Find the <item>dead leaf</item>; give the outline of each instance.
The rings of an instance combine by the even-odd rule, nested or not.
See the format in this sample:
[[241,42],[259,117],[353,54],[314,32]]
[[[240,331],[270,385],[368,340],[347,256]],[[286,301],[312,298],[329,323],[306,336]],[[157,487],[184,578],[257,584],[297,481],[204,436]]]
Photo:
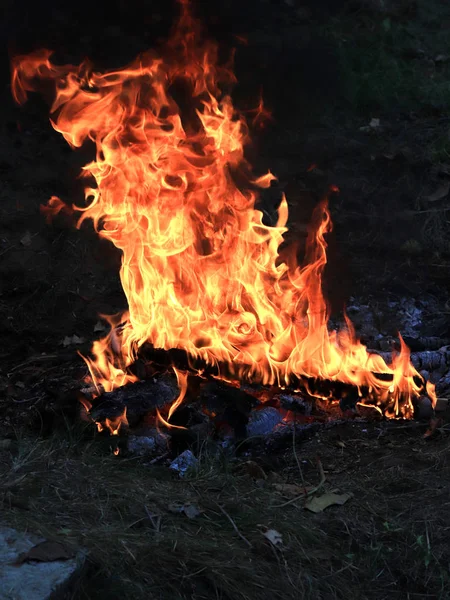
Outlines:
[[30,245],[32,241],[32,237],[29,231],[27,231],[21,239],[20,242],[22,245],[26,247]]
[[34,546],[29,550],[18,557],[15,563],[17,565],[32,561],[43,562],[49,562],[63,560],[67,560],[73,558],[75,554],[72,550],[63,545],[62,543],[54,541],[44,541]]
[[94,327],[93,331],[96,332],[101,332],[106,330],[107,329],[107,325],[103,322],[98,320]]
[[434,193],[428,196],[426,196],[423,198],[429,202],[435,202],[440,200],[446,197],[448,194],[450,190],[450,181],[447,181],[441,185]]
[[287,497],[292,497],[292,498],[307,494],[307,489],[303,487],[293,484],[288,484],[282,483],[284,484],[275,484],[274,487],[276,490]]
[[281,534],[277,531],[273,529],[270,529],[263,533],[264,536],[271,544],[275,546],[279,546],[283,544],[283,539]]
[[354,495],[350,493],[342,494],[338,494],[332,492],[326,493],[318,497],[313,497],[305,503],[305,508],[315,513],[321,512],[330,506],[335,505],[343,505]]
[[72,335],[74,336],[67,336],[62,340],[61,344],[65,347],[67,347],[73,345],[77,345],[81,344],[85,342],[85,339],[76,335]]
[[201,515],[202,511],[196,506],[191,504],[172,503],[168,505],[168,510],[173,513],[179,514],[183,514],[190,519],[193,519]]
[[380,119],[378,118],[372,118],[368,125],[360,127],[359,130],[360,131],[365,133],[369,133],[380,128]]

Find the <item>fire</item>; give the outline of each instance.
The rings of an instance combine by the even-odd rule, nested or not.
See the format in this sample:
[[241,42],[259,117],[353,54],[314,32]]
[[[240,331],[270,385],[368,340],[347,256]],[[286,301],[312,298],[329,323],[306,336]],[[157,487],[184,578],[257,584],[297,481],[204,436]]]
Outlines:
[[104,422],[96,422],[98,432],[102,432],[106,429],[109,430],[111,435],[118,435],[120,430],[122,426],[128,426],[128,421],[126,415],[126,407],[124,413],[112,419],[106,418]]
[[[261,212],[254,208],[260,188],[268,188],[275,177],[270,173],[254,178],[243,153],[250,136],[246,122],[224,90],[235,79],[229,65],[220,65],[215,44],[205,41],[184,0],[180,18],[161,58],[151,51],[140,56],[128,67],[103,73],[94,70],[91,64],[57,66],[50,61],[51,51],[43,50],[13,60],[12,87],[15,100],[22,104],[42,79],[54,88],[51,123],[75,149],[90,139],[96,146],[96,158],[82,169],[86,181],[86,206],[72,208],[81,214],[77,225],[90,218],[100,236],[112,242],[122,253],[120,276],[129,307],[126,313],[110,318],[111,332],[106,338],[93,344],[92,358],[87,360],[93,381],[108,391],[136,379],[127,370],[144,342],[161,349],[182,348],[193,358],[221,368],[226,364],[228,376],[284,386],[297,378],[317,378],[351,384],[364,391],[364,400],[377,405],[389,417],[411,417],[413,399],[421,393],[424,383],[410,362],[409,350],[401,339],[401,351],[388,366],[380,356],[370,354],[357,339],[349,319],[345,330],[328,331],[328,307],[322,292],[322,276],[326,261],[326,235],[332,228],[326,199],[315,210],[303,265],[287,265],[278,258],[288,218],[288,203],[283,197],[275,226],[264,225]],[[182,389],[177,405],[182,401],[186,387],[185,375],[177,373]],[[61,211],[62,203],[53,197],[47,210]],[[261,102],[255,113],[259,122],[266,113]]]

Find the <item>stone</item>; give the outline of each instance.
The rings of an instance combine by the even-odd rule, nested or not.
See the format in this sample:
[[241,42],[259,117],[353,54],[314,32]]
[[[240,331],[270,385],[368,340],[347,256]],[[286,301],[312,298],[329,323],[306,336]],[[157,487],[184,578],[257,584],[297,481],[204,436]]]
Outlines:
[[170,465],[170,470],[178,473],[180,477],[184,477],[190,469],[195,468],[198,464],[198,459],[194,455],[191,450],[184,450],[178,457],[174,459]]
[[[54,555],[43,556],[37,560],[31,560],[34,554],[29,552],[38,545],[46,541],[45,539],[28,533],[21,533],[14,529],[6,527],[0,527],[0,600],[54,600],[63,599],[81,575],[85,561],[86,556],[84,552],[61,552],[61,557],[66,556],[67,558],[59,559],[58,554]],[[23,560],[29,554],[29,559]],[[56,560],[49,560],[56,557]]]
[[431,400],[426,396],[422,396],[416,401],[415,412],[415,417],[421,420],[428,420],[434,416],[434,412]]
[[247,427],[247,437],[260,436],[270,435],[276,427],[282,422],[282,416],[276,408],[272,407],[267,407],[251,413]]
[[142,436],[134,435],[129,435],[127,441],[127,448],[129,453],[141,457],[146,456],[159,451],[167,449],[170,438],[171,437],[154,429],[149,435]]

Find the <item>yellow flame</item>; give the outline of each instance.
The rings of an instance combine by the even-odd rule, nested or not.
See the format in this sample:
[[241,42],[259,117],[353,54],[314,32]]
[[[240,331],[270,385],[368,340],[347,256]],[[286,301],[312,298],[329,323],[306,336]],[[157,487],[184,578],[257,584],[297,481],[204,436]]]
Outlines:
[[[51,108],[52,124],[72,147],[79,147],[89,139],[96,144],[96,158],[83,168],[83,175],[96,183],[86,187],[86,207],[73,207],[82,214],[79,223],[91,218],[99,235],[113,243],[123,253],[120,275],[129,310],[110,319],[111,334],[93,344],[93,359],[86,359],[93,381],[107,391],[137,379],[126,370],[145,341],[160,349],[182,348],[193,358],[216,366],[227,365],[227,374],[264,383],[286,385],[295,377],[320,378],[365,387],[367,401],[376,403],[388,417],[410,417],[413,400],[423,388],[420,377],[410,362],[409,350],[401,339],[401,350],[389,366],[380,356],[371,355],[356,337],[351,322],[341,331],[328,331],[328,307],[322,292],[322,274],[327,261],[325,236],[332,228],[326,199],[320,203],[313,216],[304,265],[288,265],[278,258],[288,218],[288,203],[283,196],[276,226],[264,225],[262,213],[254,208],[260,189],[269,187],[274,176],[270,173],[255,179],[243,153],[249,137],[245,117],[234,108],[230,97],[221,91],[221,85],[235,81],[229,65],[219,65],[216,44],[203,41],[199,27],[183,1],[181,17],[162,57],[148,51],[126,68],[103,73],[94,70],[90,64],[58,66],[50,62],[51,51],[43,50],[13,60],[12,90],[18,103],[43,80],[54,84],[54,100]],[[166,419],[159,417],[166,426],[185,395],[186,375],[176,372],[182,390]],[[183,83],[183,102],[172,95],[173,83]],[[61,211],[61,203],[53,198],[48,210]],[[262,103],[256,111],[259,120],[264,114]],[[117,434],[120,424],[107,426]]]

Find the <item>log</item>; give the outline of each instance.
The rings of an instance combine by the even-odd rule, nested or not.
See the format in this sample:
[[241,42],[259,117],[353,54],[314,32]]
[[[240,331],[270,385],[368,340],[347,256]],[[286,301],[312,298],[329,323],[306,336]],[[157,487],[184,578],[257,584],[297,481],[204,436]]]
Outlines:
[[[196,380],[200,384],[196,398],[208,412],[214,412],[242,435],[252,410],[258,402],[259,394],[267,395],[268,387],[255,383],[243,383],[239,388],[217,380],[215,376],[226,373],[226,365],[210,365],[196,359],[195,365],[185,351],[176,349],[167,351],[153,348],[150,344],[146,344],[139,350],[139,358],[128,370],[143,380],[101,395],[93,401],[89,416],[98,423],[104,423],[106,419],[115,420],[125,413],[131,427],[135,426],[148,414],[159,408],[172,404],[179,394],[179,388],[175,377],[167,373],[171,367],[190,372],[195,376],[201,371],[203,377]],[[286,391],[295,390],[294,396],[301,399],[302,407],[305,401],[312,402],[315,396],[328,397],[339,400],[341,411],[354,410],[360,398],[357,387],[343,382],[309,378],[292,378],[291,383],[286,387]],[[450,352],[444,348],[439,351],[426,351],[411,354],[411,361],[418,370],[426,369],[432,371],[450,365]],[[381,356],[388,365],[391,359],[391,353],[370,351]],[[380,380],[389,380],[389,375],[379,373]],[[360,392],[369,396],[369,390],[361,387]],[[155,377],[155,370],[160,370],[163,374]]]
[[445,376],[440,379],[436,385],[436,392],[438,395],[442,395],[447,394],[450,392],[450,372],[448,372]]
[[[139,373],[139,378],[146,377],[147,369],[150,375],[156,368],[164,370],[172,366],[180,370],[186,371],[196,375],[201,371],[202,377],[213,378],[219,375],[226,378],[228,374],[230,380],[238,380],[236,376],[228,372],[229,366],[225,364],[220,364],[211,365],[202,360],[190,358],[185,351],[178,349],[166,351],[154,348],[149,344],[144,344],[139,351],[139,357],[135,364],[130,366],[130,371],[134,374]],[[352,384],[324,379],[291,376],[291,382],[285,388],[287,392],[294,391],[312,402],[317,397],[338,399],[342,411],[355,409],[357,402],[361,400],[360,393],[370,402],[370,390],[364,386],[358,387]],[[270,386],[263,386],[258,382],[246,383],[246,374],[244,369],[239,378],[240,387],[257,397],[260,391],[268,390]],[[422,356],[413,357],[417,364],[430,364],[431,360],[429,355],[435,353],[418,353]],[[373,374],[382,381],[392,381],[393,377],[385,373]],[[439,360],[433,360],[441,365],[446,359],[446,354],[437,352]],[[372,352],[376,354],[381,354],[388,364],[391,359],[391,353],[384,353]],[[416,380],[418,387],[424,381],[419,375]]]
[[[230,380],[238,378],[231,373],[227,373],[227,364],[208,364],[200,359],[193,359],[183,350],[179,349],[167,350],[156,349],[149,344],[144,344],[139,351],[138,359],[129,368],[131,373],[145,379],[147,371],[147,366],[150,365],[152,370],[156,367],[163,370],[172,367],[195,374],[200,372],[205,376],[215,377],[220,374],[225,377],[229,374]],[[335,398],[346,397],[355,386],[337,381],[303,377],[299,378],[292,375],[290,384],[286,386],[286,390],[305,390],[306,395],[309,388],[313,393],[319,391],[326,395],[326,391]],[[411,361],[417,370],[427,369],[432,370],[443,368],[448,364],[450,369],[450,347],[437,351],[428,351],[411,354]],[[373,350],[368,350],[369,353],[380,355],[389,366],[392,359],[392,353]],[[252,388],[256,390],[261,387],[259,383],[245,384],[245,372],[241,385],[251,392]],[[385,374],[378,374],[380,380],[389,381],[391,376]],[[416,382],[420,385],[420,379]]]
[[[446,346],[439,350],[431,351],[411,352],[411,362],[418,371],[424,370],[431,371],[442,369],[450,369],[450,347]],[[388,365],[391,362],[392,358],[391,352],[382,352],[375,350],[367,350],[371,353],[380,355]]]
[[441,348],[450,344],[450,339],[446,338],[442,338],[434,336],[425,336],[416,338],[407,336],[403,336],[404,341],[412,352],[435,351]]
[[179,396],[179,390],[176,378],[172,375],[164,375],[157,378],[153,377],[148,380],[129,384],[110,392],[103,393],[92,401],[92,406],[88,413],[89,417],[95,422],[104,423],[107,419],[112,420],[120,418],[126,412],[127,421],[131,427],[135,426],[148,414],[157,408],[161,408],[172,403]]

